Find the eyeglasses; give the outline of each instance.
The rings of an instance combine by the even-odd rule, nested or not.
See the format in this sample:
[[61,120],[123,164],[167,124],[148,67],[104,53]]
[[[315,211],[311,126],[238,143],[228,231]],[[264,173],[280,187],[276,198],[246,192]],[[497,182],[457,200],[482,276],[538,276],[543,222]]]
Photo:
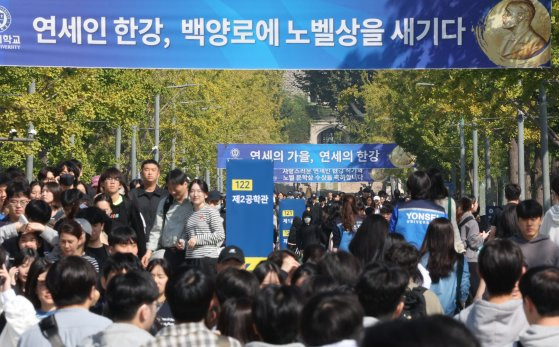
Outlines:
[[104,180],[107,181],[113,181],[118,182],[120,181],[119,178],[113,177],[108,177]]
[[29,202],[29,200],[9,200],[9,203],[14,206],[26,206]]

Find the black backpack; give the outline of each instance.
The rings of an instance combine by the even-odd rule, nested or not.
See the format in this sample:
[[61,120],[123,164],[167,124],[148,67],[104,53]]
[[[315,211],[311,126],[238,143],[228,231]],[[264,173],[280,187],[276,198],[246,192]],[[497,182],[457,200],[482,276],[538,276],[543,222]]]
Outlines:
[[404,308],[401,317],[405,319],[414,319],[426,316],[426,303],[425,298],[423,294],[427,289],[423,287],[419,286],[412,289],[407,288],[404,297]]

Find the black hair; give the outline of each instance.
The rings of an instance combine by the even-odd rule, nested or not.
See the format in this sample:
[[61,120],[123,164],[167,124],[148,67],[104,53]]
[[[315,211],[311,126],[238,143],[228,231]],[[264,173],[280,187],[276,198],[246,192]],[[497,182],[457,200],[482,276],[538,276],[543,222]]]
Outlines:
[[518,219],[515,204],[507,204],[501,213],[500,217],[497,221],[496,230],[496,238],[508,238],[520,234],[520,230],[518,226]]
[[106,291],[106,300],[107,316],[112,320],[116,322],[123,321],[129,321],[134,318],[139,308],[144,304],[152,304],[159,296],[158,290],[153,278],[148,272],[144,271],[134,270],[115,277],[108,283]]
[[103,223],[105,224],[105,230],[111,230],[111,220],[104,211],[97,207],[93,206],[94,207],[89,207],[79,210],[76,214],[75,218],[82,218],[86,220],[93,226],[94,224]]
[[379,211],[380,215],[388,214],[392,214],[394,209],[392,205],[388,203],[385,203],[380,209]]
[[112,199],[109,194],[104,193],[102,194],[98,194],[94,199],[94,203],[100,202],[102,201],[107,202],[110,204],[112,204]]
[[14,166],[13,166],[6,168],[4,171],[4,173],[10,180],[15,181],[19,181],[27,184],[28,183],[26,179],[25,173],[18,167]]
[[385,218],[379,215],[371,215],[366,217],[362,224],[358,229],[349,245],[349,250],[356,258],[360,260],[363,265],[382,259],[384,247],[385,239],[389,232],[389,225]]
[[61,198],[62,191],[59,184],[56,182],[47,182],[43,185],[43,189],[47,190],[53,194],[53,200],[51,203],[52,207],[57,208],[57,209],[61,207],[62,207]]
[[554,176],[551,181],[551,187],[554,193],[555,192],[558,196],[559,194],[559,176]]
[[407,271],[395,265],[379,262],[368,264],[355,287],[355,292],[364,310],[366,316],[370,316],[379,319],[391,319],[398,305],[402,300],[409,282],[409,277]]
[[452,318],[439,315],[409,320],[395,320],[381,323],[369,328],[365,332],[365,336],[361,344],[363,346],[404,347],[412,346],[419,347],[481,347],[481,345],[467,327],[459,321]]
[[75,158],[71,158],[69,161],[73,163],[76,167],[78,167],[79,170],[82,170],[83,165],[82,165],[81,161]]
[[404,241],[400,242],[393,242],[385,252],[385,261],[399,266],[407,272],[409,278],[413,280],[417,284],[423,284],[423,278],[421,273],[418,268],[418,264],[420,260],[420,252],[412,245]]
[[529,298],[533,303],[539,315],[543,317],[555,317],[559,316],[559,270],[557,267],[549,266],[540,266],[529,269],[520,280],[519,287],[524,299]]
[[25,286],[25,294],[26,298],[30,300],[33,305],[35,309],[40,309],[41,303],[39,298],[36,293],[38,281],[38,277],[43,273],[49,270],[51,263],[44,258],[36,258],[31,265],[28,272],[27,280]]
[[25,208],[25,214],[29,221],[36,222],[42,224],[46,224],[50,221],[51,217],[52,210],[50,206],[45,202],[41,200],[31,200]]
[[55,177],[55,169],[51,167],[47,166],[40,169],[38,173],[37,178],[40,181],[44,181],[46,178],[47,180],[48,173],[51,172]]
[[177,324],[191,322],[198,322],[204,319],[209,309],[211,301],[214,295],[215,287],[215,283],[213,277],[200,269],[190,268],[171,278],[167,283],[165,290],[165,294],[174,318]]
[[191,181],[188,186],[188,191],[191,191],[194,184],[197,184],[204,193],[207,194],[209,193],[209,189],[207,183],[204,181],[200,179],[195,179]]
[[340,285],[345,285],[351,287],[353,287],[357,281],[361,272],[362,268],[361,264],[357,258],[348,252],[340,251],[334,253],[327,253],[318,263],[318,274],[329,276]]
[[543,214],[543,209],[541,205],[537,201],[533,199],[528,199],[530,200],[525,200],[520,202],[516,207],[516,212],[519,219],[541,218]]
[[31,260],[34,261],[38,256],[37,251],[33,249],[25,248],[16,253],[14,256],[13,266],[17,267],[22,265]]
[[134,270],[142,270],[143,267],[140,261],[137,257],[130,253],[115,253],[106,259],[103,264],[102,273],[103,278],[107,279],[110,273],[117,272],[121,272],[125,271],[128,272]]
[[222,304],[227,300],[232,298],[249,297],[254,297],[259,289],[259,280],[250,272],[235,268],[227,268],[219,273],[216,278],[216,295],[220,304]]
[[244,297],[239,298],[232,298],[225,301],[220,308],[220,315],[217,326],[217,329],[222,335],[232,337],[236,339],[243,345],[251,341],[258,341],[259,339],[254,328],[254,321],[252,315],[252,307],[253,303],[252,298]]
[[455,263],[458,259],[458,254],[455,250],[454,245],[454,231],[451,222],[445,218],[436,218],[430,222],[426,232],[424,240],[420,250],[422,256],[429,253],[429,257],[426,268],[428,270],[433,283],[438,283],[440,279],[448,276],[452,271]]
[[146,270],[151,273],[151,272],[156,266],[160,266],[167,277],[170,278],[173,272],[171,271],[173,270],[170,266],[168,262],[165,258],[157,258],[149,261],[148,266],[147,264]]
[[478,265],[480,276],[486,281],[487,290],[490,295],[503,295],[510,294],[513,290],[517,281],[519,280],[522,274],[523,260],[523,254],[519,246],[507,239],[497,239],[486,243],[480,252],[478,259]]
[[20,195],[24,195],[25,197],[30,198],[30,189],[29,185],[25,182],[17,181],[10,181],[12,182],[8,185],[6,190],[7,200]]
[[62,206],[64,210],[70,212],[65,216],[72,219],[80,209],[80,205],[87,196],[78,189],[67,189],[61,193],[60,201]]
[[128,192],[128,187],[121,171],[115,167],[113,167],[105,170],[100,176],[98,185],[97,190],[98,193],[100,193],[102,188],[103,183],[109,178],[114,178],[118,180],[120,184],[124,189],[126,195]]
[[253,271],[253,273],[256,277],[258,280],[260,284],[262,284],[267,275],[272,272],[277,274],[277,276],[280,282],[283,283],[283,279],[281,274],[281,270],[279,266],[273,262],[268,260],[265,260],[260,262]]
[[64,258],[53,264],[46,277],[46,285],[52,296],[54,302],[58,309],[68,306],[83,304],[90,296],[92,289],[95,285],[97,280],[97,274],[95,268],[88,261],[81,257],[75,256],[69,256]]
[[42,187],[43,183],[37,180],[32,181],[29,185],[30,187],[30,192],[32,191],[35,186],[39,186],[41,189],[42,191]]
[[188,179],[187,175],[181,170],[179,169],[175,169],[170,171],[167,175],[165,179],[166,185],[181,185],[187,183],[188,183]]
[[461,209],[462,213],[465,213],[471,211],[474,202],[470,197],[466,196],[463,196],[459,201],[459,208]]
[[264,342],[277,345],[292,343],[296,341],[298,328],[300,320],[300,314],[303,308],[303,301],[301,292],[295,287],[271,285],[261,290],[256,297],[252,307],[253,318],[258,332]]
[[352,291],[354,287],[350,287],[345,285],[341,285],[335,280],[330,276],[317,273],[307,279],[301,288],[303,293],[304,298],[307,300],[316,295],[320,293],[330,292],[337,291]]
[[358,336],[362,329],[364,312],[356,296],[348,293],[321,293],[312,298],[304,307],[301,316],[300,332],[304,345],[315,346],[331,344],[348,339],[358,340]]
[[109,246],[113,247],[119,244],[138,244],[137,235],[135,230],[128,226],[122,226],[116,228],[109,233],[108,238]]
[[409,175],[406,185],[409,192],[412,200],[425,199],[429,198],[429,191],[431,184],[429,176],[423,171],[416,171]]
[[288,249],[281,249],[283,250],[278,250],[271,252],[266,259],[273,262],[281,268],[285,259],[288,257],[291,257],[299,262],[299,258],[296,253]]
[[302,263],[303,261],[304,265],[306,263],[313,263],[315,264],[319,262],[326,253],[326,249],[323,245],[319,244],[311,244],[304,248]]
[[444,183],[444,179],[440,170],[436,168],[430,168],[427,172],[430,182],[430,186],[428,196],[429,194],[429,199],[434,200],[438,200],[443,199],[449,196],[449,192]]
[[57,168],[57,175],[59,176],[62,172],[65,166],[67,170],[67,171],[72,173],[73,174],[75,178],[75,182],[77,182],[80,174],[80,168],[76,163],[76,162],[71,160],[67,160],[60,163]]
[[80,224],[73,219],[68,218],[64,218],[60,220],[59,220],[55,226],[55,230],[59,232],[58,233],[60,236],[62,233],[66,233],[72,235],[78,239],[85,233]]
[[145,165],[151,164],[156,165],[159,170],[160,168],[160,164],[156,161],[153,159],[146,159],[148,160],[144,160],[141,164],[141,169],[143,169]]
[[129,184],[129,190],[132,190],[135,189],[139,184],[140,188],[143,188],[143,183],[141,179],[135,178],[137,179],[132,179]]
[[509,201],[513,200],[517,200],[520,198],[521,192],[521,188],[518,184],[510,183],[505,186],[505,198]]
[[296,284],[300,279],[304,279],[305,282],[311,277],[317,274],[318,270],[316,264],[315,264],[311,262],[307,262],[298,267],[293,273],[291,277],[291,285],[296,285]]

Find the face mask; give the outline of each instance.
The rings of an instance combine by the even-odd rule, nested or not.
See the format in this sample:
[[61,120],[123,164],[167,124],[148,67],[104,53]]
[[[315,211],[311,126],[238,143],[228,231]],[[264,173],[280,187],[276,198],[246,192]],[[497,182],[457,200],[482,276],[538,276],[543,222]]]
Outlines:
[[307,217],[305,219],[304,217],[304,221],[306,224],[310,224],[311,218]]

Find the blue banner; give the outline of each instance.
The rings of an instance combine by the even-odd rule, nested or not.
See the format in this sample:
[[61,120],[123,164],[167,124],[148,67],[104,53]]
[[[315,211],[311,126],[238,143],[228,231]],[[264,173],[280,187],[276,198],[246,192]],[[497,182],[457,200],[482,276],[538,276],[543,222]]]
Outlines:
[[226,228],[227,232],[227,244],[241,247],[244,251],[247,264],[251,270],[273,250],[273,218],[274,200],[273,165],[271,161],[260,160],[256,161],[248,160],[240,160],[227,162]]
[[278,218],[279,222],[279,227],[280,249],[287,249],[287,243],[291,226],[292,226],[294,217],[298,217],[301,218],[306,206],[305,199],[282,199],[279,204],[279,214]]
[[369,182],[379,180],[373,176],[375,168],[372,173],[371,170],[362,168],[325,168],[303,169],[282,169],[274,168],[274,182],[279,183],[304,183],[315,182],[319,183],[334,182]]
[[408,156],[395,144],[218,144],[218,151],[217,168],[224,168],[229,160],[238,159],[265,160],[272,160],[276,169],[285,169],[350,168],[370,169],[375,168],[395,168],[413,165],[413,159]]
[[109,67],[122,68],[253,69],[372,69],[540,67],[550,65],[551,0],[466,0],[444,1],[420,0],[236,0],[232,1],[206,0],[168,0],[164,1],[132,0],[109,1],[105,0],[0,0],[0,65],[21,66]]

